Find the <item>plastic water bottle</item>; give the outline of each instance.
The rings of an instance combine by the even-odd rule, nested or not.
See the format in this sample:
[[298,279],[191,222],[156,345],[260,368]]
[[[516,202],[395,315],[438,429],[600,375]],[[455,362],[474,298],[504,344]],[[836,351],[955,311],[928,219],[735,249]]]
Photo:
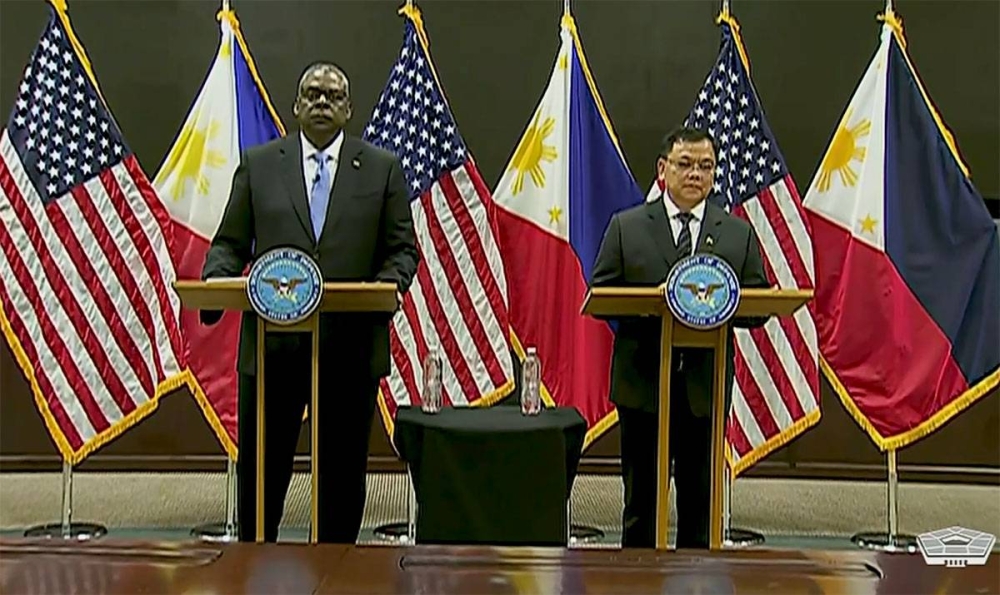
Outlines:
[[442,362],[441,357],[437,350],[432,350],[427,356],[424,361],[423,370],[423,391],[421,397],[421,408],[424,413],[435,414],[440,411],[442,404]]
[[540,383],[541,379],[541,363],[535,347],[529,347],[522,368],[521,410],[523,415],[538,415],[541,410]]

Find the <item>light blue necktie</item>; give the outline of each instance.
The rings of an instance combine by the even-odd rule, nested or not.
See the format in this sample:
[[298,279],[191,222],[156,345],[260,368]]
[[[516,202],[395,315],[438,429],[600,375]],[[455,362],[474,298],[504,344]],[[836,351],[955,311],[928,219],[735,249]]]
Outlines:
[[314,179],[310,195],[311,218],[315,237],[318,241],[321,235],[326,216],[331,190],[331,175],[327,163],[329,157],[320,151],[311,156],[316,161],[318,168],[318,174]]

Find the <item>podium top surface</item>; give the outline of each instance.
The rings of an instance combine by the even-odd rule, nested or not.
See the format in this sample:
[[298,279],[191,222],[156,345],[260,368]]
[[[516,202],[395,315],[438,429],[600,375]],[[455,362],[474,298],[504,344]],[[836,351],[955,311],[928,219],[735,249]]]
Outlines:
[[[329,312],[394,312],[398,305],[395,284],[377,282],[326,282],[323,287],[323,295],[318,311]],[[236,277],[205,280],[177,280],[173,285],[184,307],[193,310],[228,310],[251,311],[251,307],[246,289],[247,281],[246,277]]]
[[[662,315],[669,312],[664,296],[663,285],[643,287],[598,287],[588,291],[583,306],[583,313],[595,316],[625,316]],[[808,290],[768,288],[770,289],[745,289],[741,290],[740,303],[735,316],[789,316],[812,299],[814,291]]]

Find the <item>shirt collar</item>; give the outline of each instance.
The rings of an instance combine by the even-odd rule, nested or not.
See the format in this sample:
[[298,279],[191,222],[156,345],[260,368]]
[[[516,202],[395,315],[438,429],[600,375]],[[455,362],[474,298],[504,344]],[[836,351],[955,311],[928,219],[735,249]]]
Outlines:
[[[674,219],[681,211],[670,196],[668,191],[664,191],[663,200],[666,210],[669,219]],[[690,212],[694,220],[701,222],[704,217],[706,199],[701,201],[692,208]]]
[[[340,153],[345,131],[341,130],[324,152],[329,157],[331,161],[336,162],[339,158]],[[299,134],[302,152],[304,160],[309,160],[319,151],[300,130]]]

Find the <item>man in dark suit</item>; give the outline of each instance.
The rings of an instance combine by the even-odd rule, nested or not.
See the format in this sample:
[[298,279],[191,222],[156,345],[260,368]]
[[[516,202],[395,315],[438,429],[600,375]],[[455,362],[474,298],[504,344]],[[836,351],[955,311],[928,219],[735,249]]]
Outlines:
[[[716,158],[713,141],[705,131],[683,127],[666,136],[657,163],[657,176],[667,189],[660,199],[616,213],[609,223],[592,272],[591,286],[654,286],[662,284],[676,261],[697,251],[711,252],[728,262],[740,278],[742,287],[768,287],[757,239],[751,225],[706,200],[713,187]],[[619,415],[625,503],[623,517],[623,547],[654,547],[657,485],[658,391],[660,355],[660,324],[648,318],[619,318],[612,363],[611,396]],[[708,548],[712,387],[714,356],[710,349],[674,349],[671,381],[670,452],[673,456],[678,522],[677,544],[679,548]],[[733,369],[731,349],[727,359],[726,412],[729,406]],[[736,326],[761,326],[767,319],[734,320]]]
[[[317,261],[326,281],[371,281],[396,283],[400,295],[408,290],[419,262],[406,182],[397,157],[343,131],[352,114],[348,79],[339,66],[318,62],[307,68],[300,80],[293,111],[301,132],[246,150],[234,174],[230,199],[204,263],[202,278],[239,276],[258,255],[277,247],[290,246],[306,251]],[[379,380],[389,372],[389,315],[322,314],[320,324],[320,363],[319,498],[318,541],[355,544],[364,511],[368,446]],[[311,394],[311,355],[308,334],[270,334],[265,340],[265,541],[276,541],[303,415]],[[256,317],[251,311],[243,314],[238,361],[239,379],[239,418],[238,491],[240,540],[250,541],[255,538],[256,440]],[[219,319],[221,312],[202,312],[202,321],[210,325]]]

